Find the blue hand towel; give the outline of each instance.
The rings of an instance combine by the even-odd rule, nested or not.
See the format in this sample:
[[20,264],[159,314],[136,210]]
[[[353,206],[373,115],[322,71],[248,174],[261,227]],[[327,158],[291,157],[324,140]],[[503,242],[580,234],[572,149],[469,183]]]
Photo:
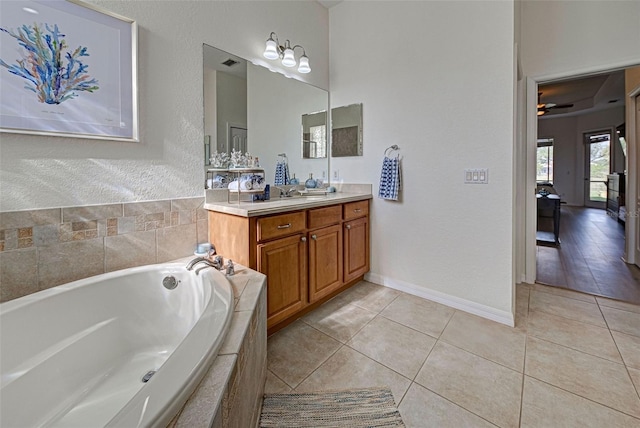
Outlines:
[[276,166],[275,173],[274,185],[282,185],[286,184],[286,172],[285,174],[286,164],[283,162],[277,162]]
[[378,196],[383,199],[397,201],[399,197],[399,193],[401,189],[401,180],[400,161],[399,157],[391,158],[385,156],[382,166]]

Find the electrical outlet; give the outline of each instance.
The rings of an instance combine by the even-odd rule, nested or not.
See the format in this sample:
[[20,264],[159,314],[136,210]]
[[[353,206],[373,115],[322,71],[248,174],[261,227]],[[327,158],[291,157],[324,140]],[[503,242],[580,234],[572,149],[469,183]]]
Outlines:
[[326,178],[326,170],[322,170],[322,179],[325,180]]
[[335,180],[339,180],[340,179],[339,170],[334,170],[333,173],[333,178],[331,179]]

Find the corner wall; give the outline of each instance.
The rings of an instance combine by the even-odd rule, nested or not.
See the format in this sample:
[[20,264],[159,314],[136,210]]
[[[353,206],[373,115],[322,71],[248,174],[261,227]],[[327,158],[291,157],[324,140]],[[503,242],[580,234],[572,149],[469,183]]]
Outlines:
[[[372,261],[369,279],[507,323],[512,323],[513,144],[514,128],[514,2],[343,2],[330,9],[331,47],[331,107],[363,102],[364,157],[331,158],[331,171],[339,170],[343,182],[372,182],[377,193],[383,155],[387,147],[397,143],[403,158],[403,179],[402,202],[392,202],[373,198],[371,223]],[[489,168],[489,185],[463,184],[464,168]]]

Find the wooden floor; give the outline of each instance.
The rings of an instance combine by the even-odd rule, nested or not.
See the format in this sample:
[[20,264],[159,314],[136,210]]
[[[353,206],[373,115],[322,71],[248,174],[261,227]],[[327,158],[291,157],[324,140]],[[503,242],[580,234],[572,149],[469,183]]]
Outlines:
[[[560,232],[561,245],[556,247],[537,245],[537,282],[548,285],[556,286],[630,302],[640,304],[640,268],[624,263],[621,258],[624,253],[624,227],[615,219],[608,216],[605,210],[579,207],[562,207],[561,213]],[[541,223],[543,230],[545,225]]]

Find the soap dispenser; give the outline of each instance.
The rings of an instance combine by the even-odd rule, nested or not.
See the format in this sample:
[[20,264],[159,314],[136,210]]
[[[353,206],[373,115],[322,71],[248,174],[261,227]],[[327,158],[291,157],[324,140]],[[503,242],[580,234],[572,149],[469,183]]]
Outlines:
[[313,175],[311,172],[309,175],[309,180],[308,178],[305,182],[305,187],[308,188],[316,188],[317,183],[315,179],[313,179]]
[[299,185],[299,180],[296,178],[295,173],[294,173],[292,178],[289,180],[289,184],[292,185]]

